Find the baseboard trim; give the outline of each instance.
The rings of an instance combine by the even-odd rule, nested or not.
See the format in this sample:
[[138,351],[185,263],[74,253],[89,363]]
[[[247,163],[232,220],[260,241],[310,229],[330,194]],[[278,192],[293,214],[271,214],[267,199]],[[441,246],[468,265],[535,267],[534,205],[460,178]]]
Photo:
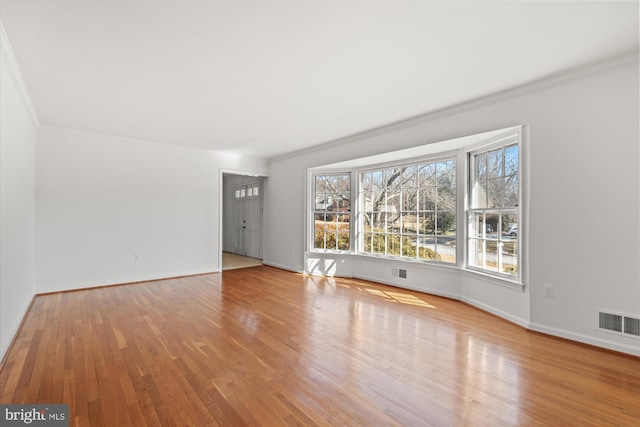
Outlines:
[[406,285],[401,285],[388,281],[382,280],[377,277],[371,277],[364,275],[357,274],[350,277],[362,280],[365,280],[394,287],[397,288],[410,290],[455,300],[460,300],[460,296],[456,294],[437,290],[431,289],[420,288],[416,286]]
[[165,276],[167,275],[159,276],[154,276],[130,280],[130,281],[110,283],[99,282],[95,284],[86,284],[76,287],[59,289],[57,290],[49,290],[37,293],[36,295],[47,295],[59,293],[74,292],[108,287],[129,285],[156,281],[169,280],[190,277],[211,274],[220,273],[220,270],[214,270],[212,271],[208,270],[206,271],[194,272]]
[[470,298],[464,297],[460,297],[460,301],[464,303],[496,316],[515,324],[522,327],[526,329],[530,329],[530,322],[520,317],[516,316]]
[[604,339],[600,339],[578,333],[576,333],[536,323],[531,323],[528,329],[532,331],[575,342],[595,347],[599,349],[604,349],[631,356],[640,357],[640,346],[627,345]]
[[288,271],[300,274],[306,273],[302,270],[293,268],[292,267],[279,264],[270,262],[263,260],[262,264],[266,266],[268,266]]

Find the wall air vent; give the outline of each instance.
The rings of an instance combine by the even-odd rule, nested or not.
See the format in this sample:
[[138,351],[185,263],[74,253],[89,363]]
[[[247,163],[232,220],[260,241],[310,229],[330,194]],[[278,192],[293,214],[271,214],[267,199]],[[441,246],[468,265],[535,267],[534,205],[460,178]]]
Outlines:
[[622,332],[622,316],[609,313],[599,312],[599,328],[602,329],[618,332]]
[[598,312],[599,318],[598,328],[604,330],[637,337],[640,337],[640,318],[633,317],[621,314],[600,311]]
[[396,268],[392,268],[392,272],[391,273],[392,277],[404,278],[405,280],[407,277],[407,270],[405,269]]
[[624,320],[624,333],[627,334],[634,335],[640,337],[640,319],[638,318],[626,317],[625,315]]

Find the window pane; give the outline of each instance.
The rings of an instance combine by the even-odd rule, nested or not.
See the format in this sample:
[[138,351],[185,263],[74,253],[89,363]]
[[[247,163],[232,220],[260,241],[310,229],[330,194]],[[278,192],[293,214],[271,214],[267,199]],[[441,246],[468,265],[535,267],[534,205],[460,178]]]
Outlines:
[[255,186],[257,187],[254,187],[254,192],[253,190],[254,196],[258,196],[259,194],[259,187]]
[[484,242],[480,240],[472,239],[470,242],[470,253],[473,254],[473,258],[470,264],[476,267],[483,268],[484,266]]
[[350,175],[346,174],[344,175],[339,175],[335,176],[333,180],[334,184],[334,188],[331,190],[338,192],[349,192],[350,190]]
[[374,232],[381,232],[385,230],[386,213],[377,212],[373,212],[371,216],[372,223],[372,227]]
[[430,186],[433,187],[437,185],[436,164],[434,163],[428,163],[426,164],[419,165],[416,187]]
[[348,229],[346,232],[342,231],[338,231],[337,236],[337,249],[340,250],[348,250],[349,248],[349,234]]
[[486,249],[485,256],[485,268],[492,271],[498,271],[498,242],[493,240],[489,240],[485,242]]
[[416,234],[418,226],[417,225],[417,214],[414,212],[403,212],[402,219],[402,233],[407,234]]
[[502,199],[502,179],[491,179],[487,181],[488,199],[488,208],[494,208],[503,206]]
[[402,187],[409,189],[417,187],[417,174],[418,168],[416,164],[412,166],[408,166],[404,171],[402,177]]
[[455,263],[456,261],[456,234],[448,234],[443,236],[439,236],[436,238],[437,248],[437,255],[439,260],[444,262]]
[[487,208],[487,181],[477,181],[473,183],[472,194],[472,200],[471,204],[473,208]]
[[439,187],[451,187],[455,188],[455,180],[456,176],[455,167],[455,161],[449,160],[450,161],[441,162],[437,163],[437,181]]
[[436,244],[435,236],[424,236],[418,238],[419,245],[418,250],[418,258],[422,259],[431,260],[436,260],[435,250]]
[[456,194],[455,187],[439,187],[437,191],[437,210],[456,210]]
[[435,228],[435,212],[427,212],[425,213],[420,213],[418,218],[419,224],[418,232],[423,235],[430,235],[434,234]]
[[517,253],[517,242],[504,242],[502,246],[502,272],[508,274],[517,275],[518,266],[517,265],[518,254]]
[[504,206],[513,207],[517,207],[519,203],[519,195],[518,180],[518,176],[506,176],[504,184]]
[[245,189],[241,189],[240,192],[240,196],[241,198],[245,197]]
[[486,214],[485,219],[486,239],[492,239],[497,240],[499,235],[499,214]]
[[502,238],[504,241],[517,239],[518,235],[518,216],[515,214],[502,215],[502,232],[503,236]]
[[423,186],[419,190],[419,210],[436,210],[436,187]]
[[362,218],[363,216],[362,225],[362,231],[366,232],[370,232],[372,231],[371,220],[371,213],[363,213]]
[[402,240],[402,256],[412,258],[416,258],[417,254],[417,238],[414,236],[404,236]]
[[448,211],[439,211],[436,215],[436,219],[438,234],[440,235],[455,234],[456,228],[456,215],[454,211],[446,212]]
[[475,173],[474,175],[475,181],[486,179],[486,158],[487,160],[486,152],[478,155],[474,156],[474,169]]
[[326,192],[328,187],[326,184],[325,180],[328,179],[324,176],[316,176],[315,179],[315,190],[316,194]]
[[364,233],[363,241],[364,251],[367,252],[372,252],[372,240],[373,236],[372,233]]
[[407,211],[416,211],[418,206],[418,199],[417,201],[418,194],[416,189],[406,189],[402,191],[402,210]]
[[401,229],[401,216],[398,212],[398,214],[394,213],[394,214],[387,213],[386,230],[388,232],[400,233]]
[[504,153],[505,161],[505,168],[504,175],[514,175],[518,174],[519,170],[518,149],[518,144],[505,147]]
[[503,161],[502,152],[502,148],[490,151],[487,156],[488,166],[488,178],[498,178],[503,175],[502,168],[502,159]]
[[379,233],[374,233],[372,237],[373,241],[372,252],[375,253],[380,254],[384,254],[385,252],[385,234]]
[[390,255],[395,256],[399,256],[400,254],[400,245],[401,247],[400,235],[394,234],[389,234],[391,235],[387,235],[386,248],[387,246],[387,254]]
[[469,237],[476,238],[483,238],[485,229],[486,229],[485,224],[484,213],[473,213],[473,220],[472,235]]
[[317,214],[313,217],[315,218],[314,231],[314,248],[318,248],[323,249],[325,248],[325,221],[324,223],[325,215],[323,214]]
[[372,174],[369,172],[364,172],[360,174],[361,184],[361,191],[364,192],[370,192],[372,189]]
[[382,171],[376,171],[371,173],[372,181],[372,191],[376,192],[377,193],[382,192],[384,188],[384,172]]
[[386,205],[384,210],[388,213],[391,213],[397,216],[401,209],[401,194],[402,194],[400,190],[390,190],[392,191],[387,191],[386,196]]

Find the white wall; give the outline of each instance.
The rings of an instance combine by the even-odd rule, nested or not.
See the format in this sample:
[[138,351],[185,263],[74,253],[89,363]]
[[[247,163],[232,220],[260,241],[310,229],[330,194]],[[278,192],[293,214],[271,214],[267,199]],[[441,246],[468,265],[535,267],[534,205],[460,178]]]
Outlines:
[[19,71],[12,66],[10,50],[2,29],[2,55],[0,67],[0,189],[0,360],[3,358],[34,295],[35,210],[34,202],[36,126],[28,107],[29,101],[25,99],[26,93],[20,90]]
[[[640,178],[638,174],[639,147],[638,56],[634,55],[505,93],[327,145],[321,148],[277,158],[270,162],[265,205],[265,263],[297,271],[322,272],[327,269],[338,275],[359,277],[456,297],[527,327],[572,339],[640,355],[640,340],[595,330],[596,307],[640,316],[639,223]],[[524,290],[513,289],[475,274],[407,263],[409,282],[390,277],[390,266],[377,260],[353,255],[329,258],[310,254],[305,258],[306,178],[308,168],[523,124],[529,125],[529,162],[523,166],[530,182],[529,204],[528,259]],[[555,298],[544,298],[543,289],[548,283],[554,287]],[[310,271],[310,265],[320,267]]]
[[266,174],[267,161],[122,139],[91,133],[58,129],[42,128],[39,133],[37,151],[36,223],[37,243],[36,266],[36,288],[38,292],[45,292],[209,272],[219,271],[220,169],[240,169]]

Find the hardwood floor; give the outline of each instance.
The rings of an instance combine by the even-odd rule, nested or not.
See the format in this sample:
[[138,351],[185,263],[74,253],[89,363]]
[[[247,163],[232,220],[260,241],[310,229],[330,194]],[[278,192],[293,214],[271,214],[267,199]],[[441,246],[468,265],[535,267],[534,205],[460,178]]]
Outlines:
[[410,426],[587,425],[640,426],[640,359],[576,344],[531,332],[456,301],[357,280],[311,277],[264,266],[215,274],[39,296],[35,300],[0,374],[0,403],[69,403],[73,426],[165,426],[322,425],[353,426],[406,425]]

